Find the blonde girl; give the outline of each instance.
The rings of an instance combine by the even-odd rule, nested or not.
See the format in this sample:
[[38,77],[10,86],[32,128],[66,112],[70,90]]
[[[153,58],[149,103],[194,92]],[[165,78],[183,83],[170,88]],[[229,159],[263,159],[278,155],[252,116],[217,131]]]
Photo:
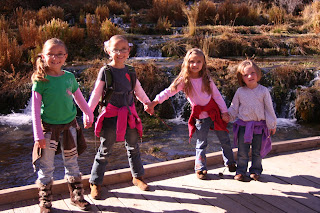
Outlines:
[[[80,108],[87,116],[87,120],[84,121],[85,127],[89,123],[93,121],[93,114],[86,102],[79,88],[79,86],[73,74],[61,69],[66,60],[68,55],[67,49],[63,41],[57,38],[53,38],[46,41],[43,46],[42,52],[39,56],[36,63],[36,69],[32,76],[33,85],[32,90],[32,115],[35,145],[34,146],[33,160],[34,164],[39,158],[39,164],[38,177],[36,182],[39,188],[40,212],[51,212],[51,205],[52,192],[51,192],[54,167],[54,155],[61,150],[65,169],[65,177],[67,180],[71,198],[71,203],[83,210],[89,209],[90,205],[83,197],[83,189],[81,181],[81,175],[77,161],[78,155],[82,153],[86,148],[86,144],[80,128],[76,120],[77,109],[73,102],[74,99]],[[60,134],[63,134],[63,140],[60,142]]]
[[234,172],[236,168],[232,150],[230,143],[230,139],[226,127],[229,120],[229,116],[227,112],[227,107],[218,89],[209,75],[206,64],[206,59],[204,53],[199,48],[193,48],[187,52],[181,67],[181,72],[169,87],[156,96],[152,103],[146,107],[147,111],[153,111],[153,108],[158,104],[163,102],[180,91],[184,92],[192,108],[192,112],[188,122],[189,130],[189,137],[191,138],[194,132],[196,133],[196,149],[195,170],[196,174],[199,179],[205,179],[207,174],[206,159],[207,138],[209,129],[213,129],[218,137],[222,148],[225,165],[229,167],[229,171]]
[[[103,109],[98,118],[95,127],[95,134],[100,137],[100,147],[95,157],[91,172],[90,182],[91,192],[91,197],[97,199],[101,199],[101,186],[103,183],[104,172],[108,163],[107,158],[111,153],[113,144],[117,141],[125,141],[125,146],[127,150],[128,159],[133,178],[132,183],[142,190],[148,190],[148,184],[143,180],[144,170],[140,155],[139,140],[142,135],[142,123],[136,111],[134,103],[134,94],[141,103],[146,104],[150,103],[149,99],[142,88],[133,67],[125,64],[130,52],[128,40],[123,35],[115,35],[104,43],[104,50],[111,57],[111,62],[101,68],[96,81],[95,86],[88,103],[93,113],[101,97],[103,98]],[[105,96],[102,94],[106,91],[109,95]],[[112,94],[108,92],[113,91]]]
[[263,170],[262,167],[262,158],[266,156],[271,149],[271,142],[270,135],[275,134],[276,130],[276,118],[270,94],[267,88],[258,83],[262,76],[261,70],[252,60],[244,60],[238,65],[237,72],[237,78],[240,86],[234,96],[230,108],[228,109],[231,120],[235,120],[233,128],[235,145],[238,145],[238,156],[236,174],[234,179],[241,181],[250,181],[249,177],[246,176],[249,158],[250,145],[252,148],[252,163],[249,170],[251,179],[258,180]]

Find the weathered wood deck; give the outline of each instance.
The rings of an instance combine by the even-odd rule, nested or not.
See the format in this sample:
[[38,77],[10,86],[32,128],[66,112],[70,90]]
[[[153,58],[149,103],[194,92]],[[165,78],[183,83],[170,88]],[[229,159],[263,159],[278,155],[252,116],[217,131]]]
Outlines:
[[[230,173],[223,167],[217,164],[209,166],[208,175],[208,180],[201,180],[197,179],[192,168],[168,174],[159,175],[157,176],[153,175],[146,179],[150,186],[150,191],[144,192],[133,186],[130,181],[118,183],[114,179],[114,184],[103,187],[103,195],[102,200],[92,200],[88,194],[88,187],[86,187],[86,194],[85,198],[92,204],[91,212],[202,212],[270,212],[274,213],[279,212],[320,212],[320,157],[319,138],[317,138],[316,146],[302,150],[278,153],[274,153],[270,155],[263,160],[264,171],[260,181],[242,182],[233,180],[234,173]],[[30,212],[34,213],[39,211],[37,206],[38,200],[33,199],[0,205],[0,212]],[[70,200],[66,191],[62,191],[57,194],[54,190],[53,212],[82,212],[70,204]],[[11,197],[12,201],[17,200],[18,193],[10,193],[7,191],[1,195],[8,197],[0,197],[3,201],[0,203],[5,203],[4,199]],[[177,161],[172,167],[178,168]],[[24,193],[31,193],[31,191],[25,190]],[[293,144],[289,150],[298,144]],[[221,171],[224,176],[218,176]],[[122,176],[118,174],[119,180]],[[148,173],[148,167],[145,172]],[[180,160],[180,165],[183,165]]]

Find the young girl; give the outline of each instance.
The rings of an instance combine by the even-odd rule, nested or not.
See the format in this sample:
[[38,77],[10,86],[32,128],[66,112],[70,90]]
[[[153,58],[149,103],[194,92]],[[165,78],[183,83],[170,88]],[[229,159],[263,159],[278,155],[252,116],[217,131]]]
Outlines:
[[246,175],[249,158],[248,154],[250,149],[250,144],[252,147],[252,164],[249,170],[251,179],[258,180],[262,172],[262,166],[261,161],[271,149],[271,142],[270,135],[276,133],[276,118],[270,94],[267,88],[259,84],[258,83],[262,76],[262,73],[259,67],[251,60],[245,60],[238,65],[237,72],[238,83],[242,86],[236,91],[230,107],[228,111],[232,120],[238,119],[234,123],[233,131],[234,133],[234,142],[236,146],[238,143],[238,158],[236,174],[234,179],[241,181],[247,181],[251,180]]
[[196,132],[197,141],[196,144],[196,151],[195,168],[196,174],[199,179],[205,179],[207,174],[206,159],[207,136],[209,129],[214,127],[215,132],[219,138],[222,148],[225,165],[229,167],[229,171],[234,172],[236,168],[232,150],[230,143],[230,139],[226,128],[229,117],[226,105],[219,91],[209,75],[206,65],[206,61],[204,53],[200,49],[194,48],[187,52],[183,62],[180,74],[169,87],[156,96],[152,103],[147,108],[147,110],[152,110],[158,103],[162,103],[170,97],[182,90],[186,94],[187,98],[191,105],[192,111],[188,124],[189,128],[189,137],[191,138],[193,133]]
[[[150,103],[149,99],[142,88],[140,83],[136,76],[133,67],[124,64],[129,55],[130,49],[128,41],[123,35],[115,35],[104,43],[104,50],[111,58],[111,62],[107,65],[101,68],[96,81],[95,86],[88,103],[92,111],[94,111],[100,99],[103,95],[104,90],[108,92],[113,90],[110,98],[110,94],[103,98],[104,104],[103,110],[97,120],[95,130],[96,135],[100,137],[100,146],[93,163],[90,180],[91,194],[92,198],[99,199],[101,195],[101,186],[103,182],[104,173],[108,163],[106,158],[110,155],[113,144],[117,141],[125,141],[125,146],[127,150],[128,159],[133,178],[132,182],[142,190],[148,190],[148,186],[143,179],[144,170],[140,155],[139,140],[142,136],[142,125],[135,108],[133,92],[139,101],[145,104]],[[99,133],[102,128],[102,134]]]
[[[86,144],[80,128],[77,123],[76,119],[77,109],[73,102],[74,99],[82,111],[87,114],[88,120],[83,121],[86,127],[88,123],[93,122],[93,114],[86,102],[72,73],[62,70],[61,67],[65,62],[68,55],[66,46],[62,41],[56,38],[53,38],[46,41],[43,47],[42,52],[36,62],[36,69],[32,76],[33,85],[32,90],[32,113],[34,136],[35,141],[34,152],[42,156],[33,155],[34,164],[37,159],[34,158],[39,157],[39,164],[38,177],[36,182],[39,188],[40,212],[51,212],[52,185],[52,181],[54,169],[54,155],[61,150],[65,169],[65,177],[67,180],[71,198],[71,203],[83,210],[87,210],[90,205],[83,197],[83,189],[81,181],[81,175],[77,161],[78,155],[82,153],[86,148]],[[61,133],[63,133],[63,140],[61,143],[59,138]]]

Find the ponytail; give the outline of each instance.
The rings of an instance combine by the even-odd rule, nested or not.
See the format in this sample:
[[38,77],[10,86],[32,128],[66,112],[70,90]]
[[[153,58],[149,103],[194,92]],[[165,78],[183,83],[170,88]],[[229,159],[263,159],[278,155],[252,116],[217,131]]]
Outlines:
[[33,81],[31,82],[40,81],[49,81],[44,77],[47,75],[46,72],[46,67],[45,63],[41,57],[41,54],[39,54],[37,59],[36,62],[36,69],[32,75],[31,80]]

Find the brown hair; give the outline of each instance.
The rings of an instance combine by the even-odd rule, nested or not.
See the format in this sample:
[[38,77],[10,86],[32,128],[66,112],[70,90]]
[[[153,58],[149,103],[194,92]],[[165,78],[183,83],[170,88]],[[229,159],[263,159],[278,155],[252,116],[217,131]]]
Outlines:
[[189,63],[189,59],[191,54],[198,54],[202,56],[203,58],[203,66],[199,73],[199,75],[202,79],[203,82],[202,87],[202,92],[205,92],[212,95],[212,91],[210,85],[210,78],[211,80],[209,73],[207,69],[206,58],[202,50],[197,48],[193,48],[187,51],[186,56],[185,56],[181,67],[181,71],[174,81],[171,87],[171,89],[176,90],[179,84],[182,82],[184,83],[184,90],[183,90],[188,97],[191,93],[193,88],[190,80]]
[[261,69],[251,60],[247,59],[243,61],[238,65],[236,73],[237,75],[238,82],[241,87],[246,86],[245,82],[243,81],[243,77],[244,69],[249,66],[253,67],[256,72],[258,77],[258,81],[260,80],[262,76],[262,72]]
[[[31,82],[38,81],[49,81],[45,78],[47,74],[47,72],[48,66],[42,58],[42,53],[39,53],[36,62],[36,69],[32,75],[31,80],[33,81]],[[65,43],[61,40],[57,38],[51,38],[45,42],[43,46],[42,51],[51,46],[56,45],[61,45],[65,50],[67,54],[67,49]]]

